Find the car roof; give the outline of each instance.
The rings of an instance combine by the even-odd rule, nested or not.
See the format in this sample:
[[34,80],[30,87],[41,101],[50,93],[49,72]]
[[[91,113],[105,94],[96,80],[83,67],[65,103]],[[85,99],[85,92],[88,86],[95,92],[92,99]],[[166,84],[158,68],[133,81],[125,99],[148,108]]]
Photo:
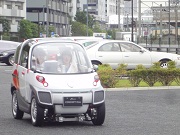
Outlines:
[[54,41],[54,43],[58,42],[65,43],[73,43],[80,44],[78,45],[85,47],[83,45],[76,41],[68,40],[53,38],[31,38],[33,39],[28,39],[25,41],[31,40],[29,41],[34,41],[37,43],[33,44],[32,45],[32,46],[36,45],[40,43],[51,43],[49,42],[53,43]]
[[69,37],[59,37],[63,39],[76,40],[74,41],[79,40],[85,40],[98,39],[104,39],[102,37],[98,37],[88,36],[73,36]]
[[87,47],[85,48],[88,49],[92,48],[92,47],[97,45],[100,44],[110,43],[115,42],[127,43],[136,44],[138,46],[143,47],[133,42],[124,40],[116,40],[106,39],[104,40],[99,40],[99,41],[94,43]]

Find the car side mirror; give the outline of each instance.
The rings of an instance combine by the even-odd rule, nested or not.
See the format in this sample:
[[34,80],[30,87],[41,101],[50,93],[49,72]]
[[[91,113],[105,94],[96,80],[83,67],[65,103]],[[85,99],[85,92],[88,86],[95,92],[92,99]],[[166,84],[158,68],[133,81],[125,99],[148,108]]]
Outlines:
[[143,53],[146,51],[142,49],[141,48],[140,52]]
[[93,65],[93,68],[96,72],[98,69],[98,65]]

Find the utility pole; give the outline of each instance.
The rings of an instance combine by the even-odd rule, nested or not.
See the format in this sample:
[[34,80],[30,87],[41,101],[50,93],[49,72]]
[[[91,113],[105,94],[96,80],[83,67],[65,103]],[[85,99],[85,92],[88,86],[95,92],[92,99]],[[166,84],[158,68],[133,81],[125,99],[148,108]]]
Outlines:
[[177,22],[178,18],[177,9],[177,3],[175,6],[175,43],[177,46],[178,34],[178,27]]
[[134,42],[133,36],[134,38],[133,29],[134,29],[133,24],[134,26],[133,21],[134,23],[133,14],[133,0],[131,0],[131,8],[132,20],[131,24],[132,28],[131,39],[132,42]]
[[46,0],[46,7],[47,11],[46,15],[47,13],[46,20],[46,37],[50,36],[49,35],[49,0]]
[[87,6],[86,11],[87,9],[86,13],[87,17],[87,37],[88,35],[88,20],[89,22],[88,17],[88,0],[87,1]]
[[120,0],[118,0],[118,9],[117,7],[118,11],[118,30],[120,31],[121,30],[120,27],[120,9],[121,11],[120,4]]
[[161,49],[161,45],[162,33],[162,4],[160,4],[160,31],[159,44],[159,45]]
[[169,38],[168,36],[169,40],[168,41],[170,47],[170,0],[169,1]]
[[137,43],[141,42],[140,41],[141,35],[141,0],[138,1],[139,6],[138,13],[138,23],[139,21],[138,28],[139,26],[138,31],[138,42]]

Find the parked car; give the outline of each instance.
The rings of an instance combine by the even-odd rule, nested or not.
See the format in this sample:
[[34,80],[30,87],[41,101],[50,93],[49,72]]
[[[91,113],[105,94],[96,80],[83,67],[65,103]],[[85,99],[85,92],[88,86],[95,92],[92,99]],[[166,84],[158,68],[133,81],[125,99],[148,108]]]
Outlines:
[[15,119],[22,119],[25,112],[26,113],[31,115],[31,119],[32,125],[37,126],[41,126],[44,122],[53,121],[59,122],[70,121],[91,121],[95,125],[103,125],[105,118],[105,91],[101,85],[95,66],[94,69],[87,55],[85,48],[80,44],[74,41],[64,40],[42,40],[38,41],[30,39],[28,39],[21,44],[16,50],[15,57],[15,61],[13,65],[12,74],[11,92],[12,96],[12,114]]
[[100,41],[95,43],[87,47],[86,49],[90,59],[91,59],[93,65],[105,64],[109,64],[113,69],[116,69],[117,68],[119,64],[127,64],[127,69],[135,69],[137,65],[141,64],[145,66],[146,68],[150,68],[153,64],[155,62],[160,62],[161,67],[166,68],[167,66],[167,62],[170,61],[175,61],[177,67],[180,67],[180,55],[170,53],[160,52],[152,52],[135,43],[129,41],[113,40],[102,40]]
[[0,62],[2,63],[6,63],[8,65],[13,65],[14,60],[14,56],[15,50],[20,43],[18,42],[8,41],[0,40]]
[[0,53],[0,62],[3,63],[8,64],[6,65],[11,65],[12,66],[14,62],[14,57],[15,49],[11,49],[13,50],[7,50]]

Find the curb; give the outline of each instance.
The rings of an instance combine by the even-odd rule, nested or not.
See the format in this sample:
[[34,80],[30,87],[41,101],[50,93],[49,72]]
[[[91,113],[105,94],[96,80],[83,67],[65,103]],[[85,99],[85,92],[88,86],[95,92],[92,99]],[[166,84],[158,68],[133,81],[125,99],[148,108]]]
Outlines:
[[104,88],[105,91],[121,91],[136,90],[163,90],[176,89],[180,89],[180,86],[160,86],[158,87],[130,87],[116,88]]

